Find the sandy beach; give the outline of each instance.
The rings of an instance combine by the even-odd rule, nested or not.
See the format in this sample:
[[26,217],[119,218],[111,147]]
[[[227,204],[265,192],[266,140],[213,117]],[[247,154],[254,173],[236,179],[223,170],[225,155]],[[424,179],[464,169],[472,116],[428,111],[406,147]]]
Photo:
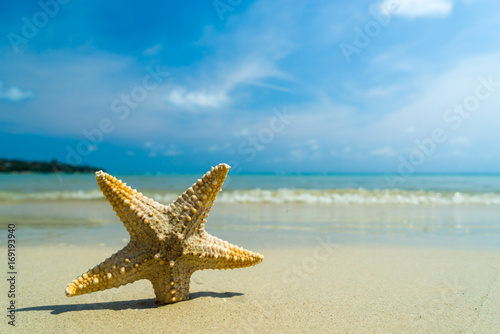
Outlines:
[[[500,327],[500,252],[498,218],[500,211],[497,206],[475,205],[340,204],[268,203],[239,203],[217,202],[210,213],[206,229],[211,234],[265,256],[264,262],[254,267],[224,271],[210,270],[196,272],[192,275],[190,300],[157,307],[151,282],[144,280],[115,289],[69,298],[64,294],[67,284],[126,245],[129,238],[128,233],[104,199],[70,200],[5,200],[0,206],[1,225],[16,224],[16,297],[6,298],[11,284],[6,278],[0,281],[4,310],[13,298],[16,305],[15,327],[9,326],[7,317],[1,322],[0,332],[37,333],[149,333],[153,332],[194,333],[232,332],[239,333],[300,333],[304,332],[401,333],[437,332],[442,333],[496,333]],[[6,251],[7,229],[0,237],[0,247]],[[2,267],[8,268],[4,256]]]
[[[54,332],[77,333],[136,332],[140,333],[159,332],[277,332],[469,332],[494,333],[500,328],[500,252],[438,248],[385,245],[355,246],[336,244],[329,234],[316,239],[316,244],[309,247],[253,249],[265,255],[265,261],[256,267],[234,270],[196,272],[191,280],[191,300],[159,307],[155,304],[153,290],[149,281],[140,281],[120,288],[72,298],[65,297],[64,288],[78,274],[98,263],[116,251],[116,247],[97,246],[49,245],[30,247],[25,245],[19,248],[18,292],[15,330],[2,321],[2,333],[6,327],[11,332]],[[2,280],[1,291],[7,291],[6,281]]]

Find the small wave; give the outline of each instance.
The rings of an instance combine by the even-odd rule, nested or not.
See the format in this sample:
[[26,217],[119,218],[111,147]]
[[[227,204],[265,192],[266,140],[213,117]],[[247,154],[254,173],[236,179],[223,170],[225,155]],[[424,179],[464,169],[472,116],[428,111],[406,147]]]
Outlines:
[[0,201],[15,201],[38,200],[42,201],[61,200],[92,200],[99,199],[104,197],[102,193],[98,188],[94,190],[87,190],[65,191],[55,191],[33,192],[12,192],[0,191]]
[[417,191],[391,190],[370,190],[362,189],[330,190],[318,190],[288,189],[284,188],[276,190],[255,189],[242,191],[238,190],[227,192],[223,192],[218,198],[221,202],[230,203],[264,203],[283,204],[292,203],[344,205],[500,205],[500,194],[496,193],[475,193],[445,192]]
[[[379,190],[355,189],[337,189],[319,190],[282,188],[274,190],[264,189],[225,190],[217,196],[218,203],[258,204],[262,203],[281,204],[317,204],[340,205],[440,205],[445,206],[454,205],[458,206],[463,205],[500,205],[500,193],[474,193],[454,192],[410,191],[394,189]],[[0,192],[0,201],[77,200],[94,200],[104,198],[99,189],[93,190],[61,191],[18,193],[12,192]],[[175,200],[180,193],[172,192],[144,191],[145,195],[162,203],[169,203]]]

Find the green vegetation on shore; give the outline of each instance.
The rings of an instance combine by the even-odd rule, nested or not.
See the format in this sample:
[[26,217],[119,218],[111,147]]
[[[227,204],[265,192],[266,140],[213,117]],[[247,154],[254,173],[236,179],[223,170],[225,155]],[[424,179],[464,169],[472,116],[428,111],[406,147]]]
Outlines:
[[0,173],[13,172],[18,172],[47,173],[89,173],[94,172],[102,169],[96,167],[84,165],[85,166],[75,166],[63,163],[56,160],[55,159],[49,162],[29,161],[20,160],[0,159]]

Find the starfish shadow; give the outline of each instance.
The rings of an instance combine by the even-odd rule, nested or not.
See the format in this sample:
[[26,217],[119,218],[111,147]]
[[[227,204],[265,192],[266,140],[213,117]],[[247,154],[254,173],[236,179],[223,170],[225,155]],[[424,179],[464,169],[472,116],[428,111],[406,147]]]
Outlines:
[[189,298],[190,300],[195,299],[202,297],[223,298],[229,298],[237,296],[242,296],[243,294],[244,293],[234,292],[217,292],[201,291],[199,292],[191,293]]
[[[49,313],[56,315],[68,312],[86,311],[93,310],[111,310],[118,311],[128,309],[147,309],[161,307],[168,307],[170,304],[162,306],[157,305],[155,299],[143,299],[139,300],[133,300],[97,303],[81,304],[73,304],[53,305],[30,307],[18,309],[16,312],[31,311],[52,311]],[[229,298],[243,295],[242,293],[228,292],[211,292],[203,291],[201,292],[197,292],[190,294],[190,300],[203,297],[222,298]]]

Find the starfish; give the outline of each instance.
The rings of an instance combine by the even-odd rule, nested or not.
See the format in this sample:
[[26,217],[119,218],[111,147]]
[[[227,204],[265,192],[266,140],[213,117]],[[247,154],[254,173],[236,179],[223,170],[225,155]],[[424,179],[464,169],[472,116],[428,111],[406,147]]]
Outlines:
[[169,205],[163,205],[145,196],[114,177],[102,171],[95,172],[98,185],[129,233],[130,241],[125,247],[101,263],[75,279],[66,287],[66,295],[70,297],[118,287],[144,278],[151,281],[156,297],[156,303],[162,305],[189,299],[190,278],[194,271],[208,269],[231,269],[252,266],[263,261],[263,256],[231,244],[207,233],[204,228],[209,212],[230,168],[227,164],[220,164],[213,168]]

